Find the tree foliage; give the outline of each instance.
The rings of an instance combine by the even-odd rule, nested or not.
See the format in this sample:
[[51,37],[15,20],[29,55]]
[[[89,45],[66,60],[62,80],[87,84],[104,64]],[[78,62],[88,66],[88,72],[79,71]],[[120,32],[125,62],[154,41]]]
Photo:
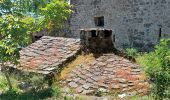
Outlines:
[[[0,11],[1,15],[0,20],[0,34],[1,38],[0,43],[0,59],[4,61],[8,61],[18,59],[19,55],[19,47],[22,47],[26,45],[30,42],[30,34],[36,31],[39,31],[45,28],[49,28],[50,30],[54,29],[56,25],[62,25],[62,24],[68,17],[71,12],[70,8],[71,6],[65,1],[67,0],[1,0],[0,5]],[[33,16],[36,15],[38,16]]]
[[39,13],[40,8],[44,7],[52,0],[1,0],[0,5],[1,15],[4,14],[13,14],[17,12],[18,14],[18,12],[21,13],[21,12],[27,14],[31,13],[36,15],[37,14]]
[[3,17],[2,16],[0,23],[0,33],[1,37],[0,44],[0,57],[1,61],[6,62],[10,61],[15,62],[16,62],[19,57],[19,53],[20,47],[23,47],[30,43],[31,41],[30,33],[31,33],[33,29],[32,24],[33,26],[33,19],[28,17],[15,17],[12,15],[7,15]]
[[148,75],[153,83],[153,92],[156,96],[156,99],[163,100],[163,98],[170,98],[170,46],[170,39],[165,39],[161,40],[160,44],[155,47],[155,51],[152,52],[144,55],[143,56],[138,58],[137,60],[143,67],[145,71]]
[[54,1],[50,1],[52,2],[46,5],[46,7],[42,8],[41,9],[41,13],[44,17],[45,21],[45,25],[47,25],[46,27],[50,30],[48,31],[52,31],[52,29],[54,29],[56,27],[61,27],[63,22],[66,21],[70,14],[72,13],[71,6],[69,5],[68,4],[65,0],[52,0]]
[[[70,8],[72,7],[65,1],[67,0],[1,0],[0,3],[0,61],[2,62],[2,66],[6,71],[6,65],[4,64],[9,62],[15,65],[18,63],[19,55],[19,51],[21,47],[24,47],[28,45],[31,41],[31,34],[33,33],[44,29],[47,28],[51,30],[55,28],[56,25],[62,25],[62,24],[68,17],[71,12]],[[5,73],[9,86],[11,90],[12,86],[10,82],[8,73]]]

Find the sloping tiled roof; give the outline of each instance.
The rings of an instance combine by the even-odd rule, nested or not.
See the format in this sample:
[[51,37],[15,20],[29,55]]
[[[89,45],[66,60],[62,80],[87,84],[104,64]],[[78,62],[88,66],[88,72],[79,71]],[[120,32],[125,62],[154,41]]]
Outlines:
[[80,41],[79,39],[75,39],[58,37],[54,37],[44,36],[39,40],[29,46],[25,48],[20,51],[20,59],[21,67],[19,67],[19,69],[24,70],[35,72],[37,73],[48,74],[55,71],[60,67],[63,67],[66,62],[76,55],[80,49],[80,44],[79,46]]
[[149,86],[150,86],[146,77],[140,66],[122,57],[118,56],[114,54],[105,54],[90,63],[83,63],[73,69],[72,70],[69,74],[66,80],[60,81],[64,86],[68,86],[76,90],[77,93],[88,94],[95,93],[101,89],[106,92],[108,91],[111,93],[119,93],[124,94],[128,96],[138,95],[145,95],[149,93]]

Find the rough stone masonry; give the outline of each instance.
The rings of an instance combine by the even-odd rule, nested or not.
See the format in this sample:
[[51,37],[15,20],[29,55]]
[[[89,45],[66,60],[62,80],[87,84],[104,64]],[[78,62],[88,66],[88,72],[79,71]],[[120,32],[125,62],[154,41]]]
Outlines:
[[170,37],[170,0],[71,0],[71,2],[70,3],[74,5],[74,11],[75,11],[70,20],[70,27],[72,34],[69,33],[70,37],[74,37],[78,38],[79,36],[80,30],[78,29],[87,28],[92,28],[101,27],[114,30],[113,31],[115,36],[115,45],[117,49],[127,48],[130,47],[134,47],[139,49],[142,51],[146,51],[151,50],[154,45],[158,43],[161,38],[165,38]]

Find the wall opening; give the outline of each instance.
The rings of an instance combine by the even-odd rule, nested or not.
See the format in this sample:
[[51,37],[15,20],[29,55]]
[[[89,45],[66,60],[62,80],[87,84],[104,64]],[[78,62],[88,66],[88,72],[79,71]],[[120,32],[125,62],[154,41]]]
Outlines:
[[102,17],[94,17],[95,25],[100,27],[104,27],[104,16],[100,16]]
[[113,42],[115,42],[116,38],[115,40],[115,35],[113,35]]
[[42,36],[34,36],[35,40],[35,41],[39,40]]
[[160,28],[159,31],[159,38],[163,37],[162,36],[162,28]]
[[111,31],[107,30],[105,30],[104,33],[104,37],[106,38],[111,37],[112,33]]
[[98,37],[96,31],[97,30],[92,30],[91,33],[91,37]]

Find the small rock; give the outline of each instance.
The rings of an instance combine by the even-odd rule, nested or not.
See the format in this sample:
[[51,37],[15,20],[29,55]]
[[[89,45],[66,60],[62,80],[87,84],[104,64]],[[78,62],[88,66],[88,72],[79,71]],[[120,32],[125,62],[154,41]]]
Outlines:
[[81,93],[85,95],[93,94],[94,92],[94,90],[85,90]]
[[64,93],[69,93],[70,91],[70,89],[68,87],[64,87],[63,90]]
[[[98,76],[92,76],[91,78],[97,82],[99,79],[100,81],[100,77]],[[94,72],[94,74],[95,74],[95,73]]]
[[56,67],[51,67],[53,68],[48,68],[42,70],[48,71],[52,71],[56,69]]
[[97,69],[94,73],[94,75],[100,75],[102,73],[98,71],[100,71],[100,68],[97,72]]
[[88,77],[87,82],[93,83],[93,81],[90,77],[89,79]]
[[31,85],[30,84],[25,82],[22,82],[18,84],[18,87],[23,90],[27,90],[31,88],[33,86]]
[[134,86],[134,83],[128,83],[128,86]]
[[89,83],[87,83],[83,85],[83,88],[87,90],[90,88],[91,84]]
[[108,63],[107,68],[113,68],[114,65],[113,64],[109,64]]
[[108,62],[112,62],[116,60],[112,58],[111,58],[106,61]]
[[135,65],[131,65],[132,70],[133,69],[137,69],[138,67]]
[[119,98],[123,98],[126,97],[126,94],[119,94],[118,96]]
[[106,64],[102,62],[99,62],[98,65],[101,66],[106,66]]
[[100,86],[104,88],[108,88],[109,86],[106,84],[100,84]]
[[138,75],[140,73],[138,72],[131,72],[131,75]]
[[74,82],[78,82],[80,79],[81,78],[77,78],[73,79]]
[[74,82],[70,82],[68,85],[73,88],[75,88],[79,86]]
[[126,79],[119,79],[119,82],[122,83],[126,83]]
[[140,93],[143,93],[143,90],[141,89],[137,91]]
[[89,73],[87,74],[85,75],[89,77],[93,76],[91,73]]
[[80,73],[79,77],[83,79],[86,79],[86,76],[85,75],[81,75]]
[[102,98],[102,100],[108,100],[108,98]]
[[118,85],[113,85],[112,88],[115,89],[119,89],[121,87]]
[[95,61],[90,64],[90,65],[94,66],[97,62],[98,61]]
[[142,70],[138,69],[133,69],[132,72],[140,72]]
[[124,92],[130,90],[127,88],[125,88],[121,91]]
[[72,81],[72,79],[68,79],[65,81],[70,82]]
[[102,92],[107,92],[107,89],[103,88],[99,88],[99,91]]
[[83,89],[81,85],[80,87],[76,88],[76,92],[79,93],[80,93],[84,90]]
[[68,82],[64,81],[60,81],[61,84],[66,84]]
[[121,84],[121,86],[124,88],[129,86],[126,84]]
[[131,92],[126,93],[129,95],[127,96],[134,96],[138,93],[135,91]]
[[83,85],[84,84],[86,83],[84,79],[83,81],[82,79],[78,82]]

